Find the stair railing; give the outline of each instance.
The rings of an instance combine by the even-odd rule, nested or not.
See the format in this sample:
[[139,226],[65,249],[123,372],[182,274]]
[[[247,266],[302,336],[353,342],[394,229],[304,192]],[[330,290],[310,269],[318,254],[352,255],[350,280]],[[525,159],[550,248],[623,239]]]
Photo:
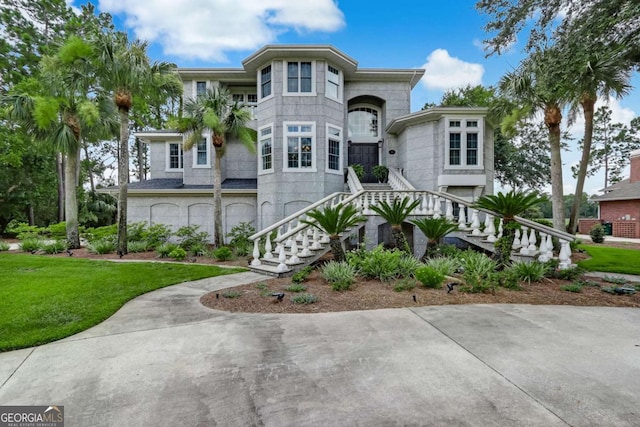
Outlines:
[[350,192],[353,194],[357,193],[363,190],[363,187],[353,168],[350,165],[347,169],[347,182]]
[[410,182],[403,177],[399,169],[395,168],[389,168],[388,178],[388,182],[394,191],[395,190],[413,191],[416,190]]

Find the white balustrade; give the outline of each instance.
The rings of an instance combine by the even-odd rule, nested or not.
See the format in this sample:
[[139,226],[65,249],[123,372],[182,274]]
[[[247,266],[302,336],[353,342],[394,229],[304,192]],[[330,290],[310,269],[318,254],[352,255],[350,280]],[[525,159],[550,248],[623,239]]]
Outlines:
[[466,218],[465,211],[465,206],[461,205],[459,205],[459,211],[458,228],[461,230],[467,230]]
[[497,239],[499,239],[503,237],[503,218],[500,218],[499,221],[498,232]]
[[313,242],[311,246],[311,249],[315,250],[319,250],[323,246],[321,246],[319,234],[320,234],[318,228],[314,227],[313,228],[313,238],[312,236]]
[[442,217],[442,208],[440,198],[439,196],[433,196],[434,201],[433,216],[434,219],[438,219]]
[[529,245],[528,232],[528,228],[526,227],[522,227],[522,236],[520,244],[521,244],[520,252],[518,252],[522,255],[529,255],[529,251],[528,247]]
[[445,202],[446,209],[445,214],[445,218],[449,220],[454,220],[453,207],[452,202],[448,199],[446,199]]
[[304,232],[303,234],[302,243],[302,252],[301,250],[300,256],[307,257],[311,256],[312,254],[309,247],[310,246],[309,242],[308,233]]
[[492,215],[486,214],[485,217],[485,230],[484,230],[487,235],[486,241],[487,239],[487,241],[492,243],[496,241],[495,230],[494,218]]
[[289,271],[289,269],[286,263],[286,259],[285,248],[281,245],[280,248],[278,259],[279,263],[276,270],[280,273]]
[[257,266],[261,265],[260,257],[259,242],[259,238],[254,241],[253,255],[253,259],[251,263],[252,266]]
[[481,235],[479,215],[478,214],[478,210],[469,208],[472,212],[471,226],[472,232],[471,234],[474,236],[479,236]]
[[559,255],[559,268],[564,269],[570,268],[571,264],[571,252],[569,242],[565,240],[561,240],[560,243],[561,247]]
[[265,242],[265,251],[264,258],[267,259],[271,259],[273,258],[272,249],[272,244],[271,239],[269,234],[268,233],[265,237],[266,241]]
[[292,243],[290,249],[291,254],[290,258],[286,261],[286,264],[293,265],[291,264],[296,264],[300,263],[300,260],[298,256],[298,246],[296,238],[292,239]]
[[547,234],[542,232],[540,232],[540,239],[539,254],[538,261],[544,263],[548,262],[551,258],[550,254],[548,252],[546,244],[546,238]]
[[515,228],[514,239],[512,246],[513,249],[517,249],[520,248],[521,244],[520,237],[520,230]]
[[534,255],[537,251],[537,249],[536,245],[537,241],[535,231],[535,229],[531,228],[530,233],[528,250],[530,255]]

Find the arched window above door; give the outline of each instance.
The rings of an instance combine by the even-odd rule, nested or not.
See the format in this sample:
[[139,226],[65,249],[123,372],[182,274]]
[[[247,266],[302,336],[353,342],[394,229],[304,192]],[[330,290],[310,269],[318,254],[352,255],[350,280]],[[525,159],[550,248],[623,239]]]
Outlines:
[[357,106],[349,109],[348,118],[348,136],[350,139],[369,140],[377,140],[380,135],[379,123],[380,113],[377,108],[366,106]]

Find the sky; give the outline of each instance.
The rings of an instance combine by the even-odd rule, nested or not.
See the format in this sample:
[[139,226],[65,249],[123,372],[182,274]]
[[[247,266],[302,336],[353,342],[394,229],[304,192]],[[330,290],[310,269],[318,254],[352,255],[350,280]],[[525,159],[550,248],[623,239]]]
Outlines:
[[[495,85],[504,73],[515,68],[524,56],[522,46],[526,40],[522,39],[503,55],[486,57],[482,41],[491,36],[482,30],[488,19],[474,8],[475,0],[452,0],[447,2],[431,0],[396,0],[390,3],[359,0],[153,0],[136,1],[115,0],[97,0],[98,10],[112,14],[117,28],[150,43],[149,55],[154,59],[174,62],[180,67],[241,67],[241,61],[265,44],[331,44],[356,60],[360,68],[422,68],[427,71],[412,93],[412,111],[419,111],[426,102],[439,103],[444,90],[470,85]],[[609,100],[614,122],[628,123],[640,113],[640,77],[637,72],[632,79],[633,91],[621,100]],[[569,150],[563,153],[565,195],[575,191],[575,181],[571,176],[570,167],[578,162],[580,155],[575,140]],[[584,191],[592,195],[603,187],[604,177],[600,174],[587,180]],[[570,132],[580,139],[583,122],[579,117]],[[86,2],[67,0],[73,7]]]

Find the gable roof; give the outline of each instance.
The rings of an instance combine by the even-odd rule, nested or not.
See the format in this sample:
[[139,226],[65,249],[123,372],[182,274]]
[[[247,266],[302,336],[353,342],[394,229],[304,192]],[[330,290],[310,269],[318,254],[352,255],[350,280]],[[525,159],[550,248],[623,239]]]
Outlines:
[[610,186],[605,189],[606,193],[602,195],[593,197],[593,201],[604,201],[627,200],[640,200],[640,181],[634,182],[629,182],[629,178],[624,180]]

